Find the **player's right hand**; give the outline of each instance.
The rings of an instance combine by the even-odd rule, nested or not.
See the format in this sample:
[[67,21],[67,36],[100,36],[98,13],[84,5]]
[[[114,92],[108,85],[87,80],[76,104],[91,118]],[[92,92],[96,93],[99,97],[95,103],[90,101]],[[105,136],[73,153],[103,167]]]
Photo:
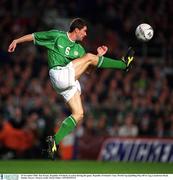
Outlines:
[[13,40],[11,44],[10,44],[8,48],[8,52],[10,52],[10,53],[15,51],[16,46],[17,44],[16,40]]
[[105,53],[106,55],[107,50],[108,52],[108,47],[103,45],[97,48],[97,52],[98,54],[96,55],[103,56]]

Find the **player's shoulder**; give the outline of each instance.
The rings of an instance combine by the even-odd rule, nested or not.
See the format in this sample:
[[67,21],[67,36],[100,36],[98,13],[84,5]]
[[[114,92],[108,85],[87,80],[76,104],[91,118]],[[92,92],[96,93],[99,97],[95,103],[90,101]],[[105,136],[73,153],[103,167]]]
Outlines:
[[65,33],[66,32],[55,29],[52,29],[50,30],[49,31],[49,32],[56,33],[56,34],[60,34],[64,35]]
[[79,47],[79,48],[84,49],[84,48],[78,41],[77,44]]

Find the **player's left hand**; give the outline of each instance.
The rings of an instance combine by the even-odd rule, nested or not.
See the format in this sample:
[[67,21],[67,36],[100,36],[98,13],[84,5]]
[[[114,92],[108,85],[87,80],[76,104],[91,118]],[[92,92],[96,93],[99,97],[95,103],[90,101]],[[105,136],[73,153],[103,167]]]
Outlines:
[[98,56],[104,56],[102,55],[106,54],[107,50],[108,52],[108,47],[103,45],[103,46],[98,47],[97,50]]

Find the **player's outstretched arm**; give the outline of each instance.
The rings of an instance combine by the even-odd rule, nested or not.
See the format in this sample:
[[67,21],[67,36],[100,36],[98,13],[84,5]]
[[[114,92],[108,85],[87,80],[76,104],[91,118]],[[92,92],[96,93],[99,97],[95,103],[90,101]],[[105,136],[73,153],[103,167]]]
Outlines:
[[10,53],[15,51],[15,49],[18,43],[19,44],[25,42],[33,41],[34,39],[32,34],[27,34],[29,35],[26,35],[12,41],[13,42],[9,45],[8,49],[8,53],[9,51]]

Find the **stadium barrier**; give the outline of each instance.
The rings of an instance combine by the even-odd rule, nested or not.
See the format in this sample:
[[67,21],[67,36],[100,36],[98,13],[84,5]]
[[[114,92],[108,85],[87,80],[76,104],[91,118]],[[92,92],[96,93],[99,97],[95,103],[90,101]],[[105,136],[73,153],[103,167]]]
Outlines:
[[140,162],[173,162],[173,139],[169,139],[139,138],[109,138],[104,141],[104,142],[100,151],[98,159],[104,161],[122,161],[131,162],[135,161]]

